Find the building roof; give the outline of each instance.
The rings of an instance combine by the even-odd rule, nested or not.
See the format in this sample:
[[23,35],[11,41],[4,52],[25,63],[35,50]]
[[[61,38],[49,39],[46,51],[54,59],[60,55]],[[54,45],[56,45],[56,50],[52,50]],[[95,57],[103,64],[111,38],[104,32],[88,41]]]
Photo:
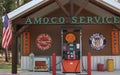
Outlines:
[[98,2],[102,4],[115,11],[120,13],[120,2],[117,1],[119,0],[95,0]]
[[[9,13],[8,12],[8,17],[12,20],[13,20],[18,17],[28,12],[29,11],[30,11],[35,8],[51,0],[33,0],[20,7],[16,9]],[[109,8],[114,10],[116,12],[118,13],[116,14],[120,13],[120,3],[115,1],[116,0],[89,0],[92,1],[95,3],[94,1],[99,2],[99,4],[102,4]],[[97,6],[97,3],[96,4]]]
[[120,10],[120,3],[118,1],[112,0],[101,0],[104,2],[108,4],[112,7],[116,8],[116,9]]
[[9,19],[12,19],[10,20],[14,19],[19,16],[35,8],[40,5],[41,5],[46,2],[50,0],[33,0],[29,2],[18,8],[9,13],[8,14]]

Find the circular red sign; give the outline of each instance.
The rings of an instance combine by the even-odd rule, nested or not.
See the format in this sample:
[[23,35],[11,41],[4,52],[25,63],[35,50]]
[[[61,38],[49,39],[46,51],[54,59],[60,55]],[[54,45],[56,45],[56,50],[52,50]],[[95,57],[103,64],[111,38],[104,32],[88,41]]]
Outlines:
[[42,50],[46,50],[50,48],[52,44],[52,40],[50,36],[47,34],[41,34],[37,37],[36,42],[36,44],[38,47],[39,48]]
[[76,39],[75,35],[72,33],[68,33],[65,38],[67,42],[74,42]]

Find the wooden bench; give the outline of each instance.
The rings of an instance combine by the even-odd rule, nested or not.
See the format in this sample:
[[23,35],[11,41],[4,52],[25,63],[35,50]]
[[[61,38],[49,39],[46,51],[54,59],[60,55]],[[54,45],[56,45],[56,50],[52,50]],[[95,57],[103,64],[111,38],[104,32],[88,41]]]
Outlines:
[[47,66],[46,61],[35,61],[35,64],[34,71],[48,71],[48,64]]

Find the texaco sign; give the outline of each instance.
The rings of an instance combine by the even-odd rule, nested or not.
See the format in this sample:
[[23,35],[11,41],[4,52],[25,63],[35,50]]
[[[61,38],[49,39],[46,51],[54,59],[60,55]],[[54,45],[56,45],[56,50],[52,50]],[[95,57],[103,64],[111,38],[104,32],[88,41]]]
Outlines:
[[51,37],[47,34],[41,34],[37,37],[36,42],[36,44],[39,49],[42,50],[46,50],[50,48],[53,42],[52,41]]

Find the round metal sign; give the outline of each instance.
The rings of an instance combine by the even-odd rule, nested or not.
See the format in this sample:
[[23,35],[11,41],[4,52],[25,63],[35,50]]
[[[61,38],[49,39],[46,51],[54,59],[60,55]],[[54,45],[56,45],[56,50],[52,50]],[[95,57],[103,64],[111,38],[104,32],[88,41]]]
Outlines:
[[74,42],[76,39],[75,35],[72,33],[68,33],[65,38],[67,42]]
[[106,40],[104,36],[100,33],[96,33],[92,35],[89,39],[89,43],[91,47],[95,50],[100,50],[104,48],[106,44]]
[[37,47],[41,49],[42,50],[46,50],[50,48],[53,42],[52,41],[51,37],[47,34],[41,34],[37,37],[36,42]]

